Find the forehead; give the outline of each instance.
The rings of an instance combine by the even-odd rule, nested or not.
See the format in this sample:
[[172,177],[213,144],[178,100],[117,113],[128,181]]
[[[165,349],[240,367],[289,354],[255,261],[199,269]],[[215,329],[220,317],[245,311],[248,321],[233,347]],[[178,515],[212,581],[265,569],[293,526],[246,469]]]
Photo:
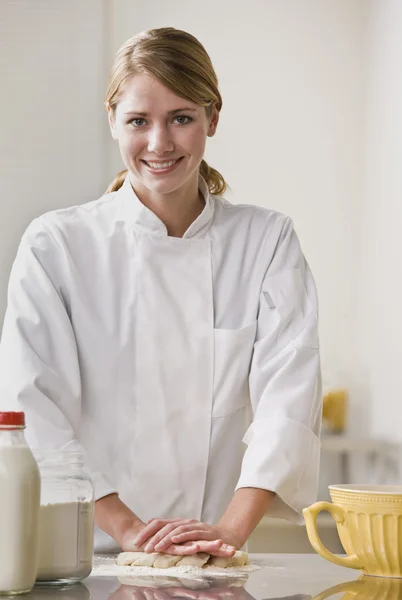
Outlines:
[[132,111],[145,112],[168,112],[181,107],[190,107],[194,109],[202,109],[199,105],[192,102],[177,95],[161,83],[156,79],[146,74],[138,74],[125,83],[120,92],[117,107],[118,112],[126,113]]

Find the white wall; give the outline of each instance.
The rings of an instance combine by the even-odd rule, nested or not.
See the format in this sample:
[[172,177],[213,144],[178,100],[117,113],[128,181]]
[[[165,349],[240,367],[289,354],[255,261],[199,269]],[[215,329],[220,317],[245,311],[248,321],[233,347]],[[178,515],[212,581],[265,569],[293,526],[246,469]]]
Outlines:
[[[171,26],[188,30],[200,39],[210,54],[218,75],[224,102],[220,126],[207,151],[207,159],[225,175],[233,191],[231,200],[274,208],[292,216],[316,278],[320,295],[321,333],[324,379],[327,384],[346,384],[352,389],[352,421],[360,421],[364,399],[361,393],[356,338],[358,253],[360,248],[363,172],[366,82],[366,39],[368,8],[367,0],[250,0],[244,2],[205,0],[201,2],[178,0],[163,2],[159,0],[113,0],[113,14],[111,47],[115,52],[121,43],[136,32],[152,27]],[[110,158],[116,172],[122,167],[115,151]]]
[[366,173],[364,234],[361,270],[362,276],[359,349],[367,388],[366,402],[372,418],[373,434],[402,443],[402,342],[402,176],[401,171],[402,137],[402,3],[398,0],[370,0],[371,15],[369,27],[368,45],[369,53]]
[[92,199],[103,192],[109,177],[106,173],[107,155],[105,148],[106,128],[104,124],[103,98],[106,80],[104,50],[105,21],[102,2],[98,0],[0,0],[0,71],[1,83],[0,108],[2,119],[0,139],[0,180],[1,184],[0,209],[0,325],[4,311],[9,271],[21,234],[32,218],[46,211]]

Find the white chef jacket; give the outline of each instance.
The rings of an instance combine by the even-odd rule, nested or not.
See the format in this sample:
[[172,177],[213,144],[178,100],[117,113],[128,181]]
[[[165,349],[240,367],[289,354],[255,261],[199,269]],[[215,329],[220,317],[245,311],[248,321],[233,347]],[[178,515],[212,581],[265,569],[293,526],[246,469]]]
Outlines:
[[[127,178],[120,190],[84,205],[50,212],[34,220],[24,234],[11,273],[7,308],[0,349],[0,394],[2,409],[25,410],[28,425],[26,435],[31,447],[44,449],[67,448],[84,450],[87,468],[93,478],[96,499],[115,491],[143,522],[154,517],[190,517],[214,524],[222,515],[236,489],[244,487],[261,488],[277,492],[268,514],[301,523],[301,509],[316,500],[320,442],[321,394],[315,285],[290,219],[276,212],[249,205],[233,205],[224,199],[210,195],[204,180],[199,180],[206,207],[181,238],[170,237],[162,221],[138,200]],[[98,530],[96,537],[96,549],[110,549],[110,538]]]

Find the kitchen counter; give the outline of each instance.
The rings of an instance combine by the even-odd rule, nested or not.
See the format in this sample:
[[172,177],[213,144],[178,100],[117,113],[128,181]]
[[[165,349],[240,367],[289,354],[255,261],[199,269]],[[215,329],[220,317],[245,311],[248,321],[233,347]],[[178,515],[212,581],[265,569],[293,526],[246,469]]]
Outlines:
[[[354,600],[374,600],[374,598],[384,600],[402,600],[402,580],[367,577],[362,577],[358,571],[339,567],[326,561],[316,554],[250,554],[251,562],[261,567],[240,579],[230,579],[202,580],[204,589],[190,589],[191,581],[186,578],[186,587],[178,579],[173,580],[174,588],[166,584],[172,583],[167,571],[163,579],[152,577],[131,578],[122,583],[115,577],[90,576],[81,584],[62,587],[35,587],[32,592],[22,598],[41,600],[169,600],[173,598],[185,598],[189,600],[319,600],[332,597],[336,600],[347,597],[345,592],[350,592]],[[333,594],[329,594],[329,588],[345,584],[333,590]],[[200,588],[200,579],[191,587]],[[162,583],[167,587],[158,587]]]

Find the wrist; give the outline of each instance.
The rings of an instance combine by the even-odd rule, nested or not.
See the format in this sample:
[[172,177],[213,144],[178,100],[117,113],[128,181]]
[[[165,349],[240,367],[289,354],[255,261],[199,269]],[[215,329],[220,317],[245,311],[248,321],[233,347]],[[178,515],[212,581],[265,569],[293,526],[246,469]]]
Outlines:
[[139,519],[135,517],[129,517],[118,519],[114,527],[114,530],[112,536],[122,548],[125,545],[126,537],[129,531],[130,538],[134,539],[140,532],[144,528],[144,524]]
[[240,488],[235,493],[227,509],[217,525],[223,530],[227,532],[227,538],[233,540],[232,544],[238,549],[244,545],[255,528],[258,524],[275,496],[272,491],[256,488]]
[[95,502],[95,524],[112,537],[121,545],[125,535],[128,530],[134,532],[138,532],[145,526],[142,522],[119,498],[117,494],[111,494],[100,499]]
[[227,526],[222,519],[217,525],[219,536],[225,543],[234,546],[238,550],[246,543],[248,536],[246,537],[243,535],[232,526]]

